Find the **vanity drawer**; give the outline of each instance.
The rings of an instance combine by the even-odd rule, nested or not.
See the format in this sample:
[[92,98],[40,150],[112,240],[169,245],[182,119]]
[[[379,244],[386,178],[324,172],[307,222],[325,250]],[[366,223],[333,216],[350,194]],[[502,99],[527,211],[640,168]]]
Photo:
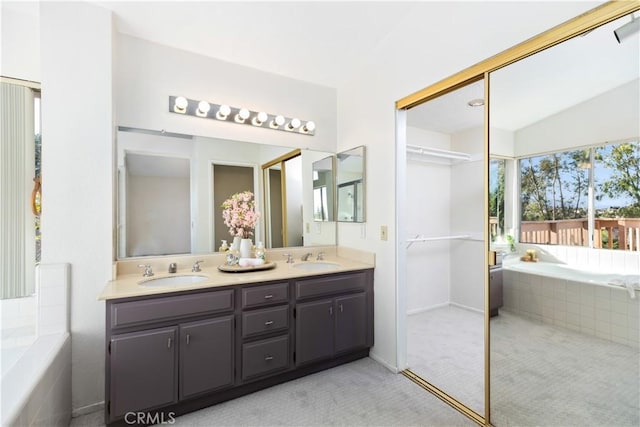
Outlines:
[[342,275],[330,276],[326,276],[315,279],[311,279],[299,280],[295,282],[296,295],[296,299],[301,299],[314,297],[318,296],[348,292],[365,290],[367,282],[367,274],[364,272],[351,273]]
[[144,300],[111,304],[111,328],[117,328],[127,326],[131,326],[176,318],[224,312],[233,310],[233,290],[220,291],[201,293],[179,296],[156,298]]
[[242,318],[242,336],[245,337],[257,334],[287,329],[289,325],[289,305],[264,309],[243,313]]
[[288,301],[289,295],[288,291],[289,287],[288,283],[280,283],[272,285],[266,285],[242,289],[242,307],[247,308],[256,307],[269,304]]
[[242,353],[242,380],[256,376],[262,375],[284,369],[289,365],[289,335],[282,336],[263,340],[243,345]]

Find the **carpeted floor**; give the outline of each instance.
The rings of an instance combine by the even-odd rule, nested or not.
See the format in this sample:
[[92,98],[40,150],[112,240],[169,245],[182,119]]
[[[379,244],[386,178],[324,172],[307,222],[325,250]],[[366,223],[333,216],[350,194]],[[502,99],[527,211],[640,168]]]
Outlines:
[[478,413],[484,416],[484,314],[453,306],[447,306],[408,316],[407,321],[407,362],[411,371],[466,405]]
[[[176,418],[174,426],[443,426],[476,426],[474,423],[403,376],[392,373],[371,359],[366,358],[267,389]],[[104,425],[102,411],[72,419],[71,427]]]
[[532,321],[502,310],[500,316],[491,320],[491,422],[497,426],[594,426],[603,427],[640,426],[640,354],[637,349],[565,329]]

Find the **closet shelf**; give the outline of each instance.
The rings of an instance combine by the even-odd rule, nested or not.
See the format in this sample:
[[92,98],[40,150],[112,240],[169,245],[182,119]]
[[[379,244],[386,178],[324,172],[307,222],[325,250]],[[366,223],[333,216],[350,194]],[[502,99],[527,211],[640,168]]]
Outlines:
[[472,237],[469,235],[453,235],[449,236],[427,237],[418,235],[413,238],[407,239],[408,244],[407,249],[414,243],[419,242],[428,242],[433,241],[450,240],[465,239],[469,239]]
[[443,158],[453,160],[463,161],[467,161],[471,160],[471,155],[466,153],[446,150],[426,147],[422,147],[413,145],[406,145],[407,154],[408,153],[429,157]]

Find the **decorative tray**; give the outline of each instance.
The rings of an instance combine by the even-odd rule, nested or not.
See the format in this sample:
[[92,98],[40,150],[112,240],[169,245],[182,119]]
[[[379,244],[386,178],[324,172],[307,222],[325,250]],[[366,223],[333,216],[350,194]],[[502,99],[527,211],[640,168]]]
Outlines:
[[264,264],[255,266],[250,266],[242,267],[238,265],[231,266],[227,265],[219,265],[217,269],[223,272],[238,273],[257,271],[271,269],[276,266],[276,262],[265,262]]

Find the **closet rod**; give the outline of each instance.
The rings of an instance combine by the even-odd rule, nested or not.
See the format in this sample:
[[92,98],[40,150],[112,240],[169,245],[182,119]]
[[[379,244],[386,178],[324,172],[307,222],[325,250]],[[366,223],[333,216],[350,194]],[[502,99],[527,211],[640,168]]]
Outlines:
[[406,145],[407,152],[415,154],[427,156],[447,158],[457,160],[467,160],[467,161],[471,159],[471,155],[466,153],[452,151],[411,145]]
[[448,240],[465,239],[469,239],[472,237],[469,235],[454,235],[450,236],[428,237],[423,237],[418,235],[414,238],[407,239],[408,244],[407,249],[414,243],[419,242],[426,242],[433,241]]

